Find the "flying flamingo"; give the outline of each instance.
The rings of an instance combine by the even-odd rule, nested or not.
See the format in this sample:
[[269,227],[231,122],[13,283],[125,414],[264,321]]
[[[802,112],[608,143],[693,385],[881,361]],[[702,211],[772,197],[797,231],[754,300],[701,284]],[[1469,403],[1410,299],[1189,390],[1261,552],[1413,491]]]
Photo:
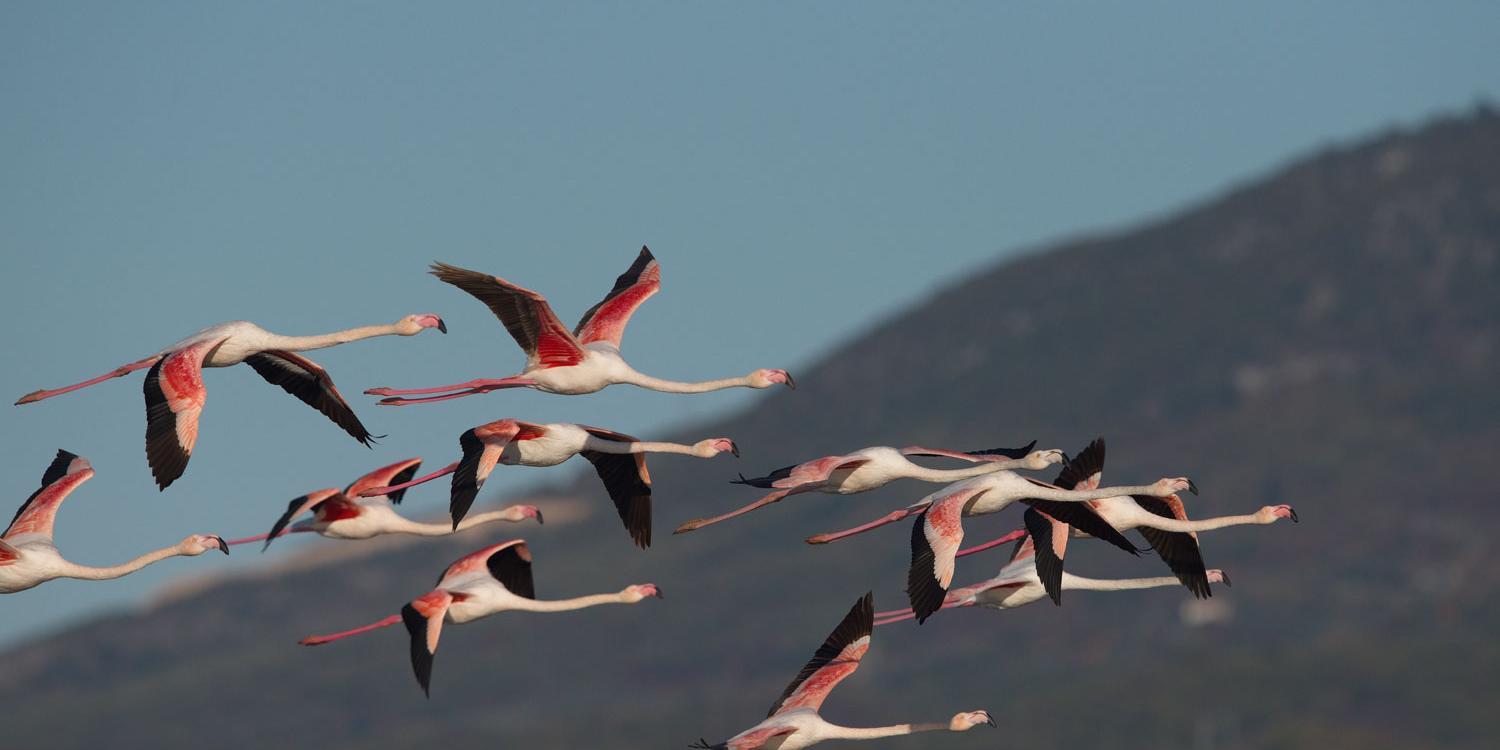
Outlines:
[[[643,247],[638,257],[601,302],[589,309],[571,333],[558,319],[543,296],[494,276],[441,263],[433,263],[431,273],[477,298],[492,310],[527,355],[526,367],[518,375],[496,379],[479,379],[445,386],[417,389],[371,388],[367,394],[393,397],[381,400],[382,405],[401,405],[445,400],[507,388],[527,387],[550,393],[570,395],[593,393],[615,383],[627,383],[658,391],[678,393],[698,393],[734,387],[766,388],[779,383],[795,389],[795,383],[784,369],[758,369],[745,376],[697,382],[670,381],[642,374],[629,366],[620,355],[620,341],[632,313],[661,287],[659,266],[647,247]],[[445,394],[420,398],[398,398],[412,394]]]
[[649,547],[651,539],[651,482],[644,453],[671,453],[710,458],[727,451],[738,457],[737,445],[728,438],[708,438],[692,445],[643,441],[621,433],[580,424],[541,424],[506,418],[476,427],[460,435],[461,460],[420,478],[368,489],[360,493],[366,496],[398,491],[451,474],[450,511],[455,529],[463,520],[479,491],[497,464],[545,467],[559,464],[578,454],[594,465],[632,539],[642,548]]
[[[1298,517],[1291,505],[1264,506],[1254,514],[1189,521],[1181,498],[1175,494],[1163,498],[1146,495],[1120,496],[1093,500],[1087,504],[1118,532],[1137,528],[1169,568],[1199,599],[1211,596],[1210,585],[1195,532],[1238,525],[1274,523],[1285,517],[1297,523]],[[1093,490],[1099,486],[1105,461],[1105,441],[1101,436],[1067,462],[1054,483],[1065,489]],[[1060,521],[1072,508],[1063,504],[1041,500],[1032,506],[1046,512],[1040,518],[1048,522]],[[1047,544],[1038,553],[1043,557],[1053,557],[1053,545]],[[1091,535],[1078,527],[1068,532],[1075,537],[1086,537]],[[1038,538],[1052,538],[1052,533],[1038,534]],[[977,549],[959,551],[959,556],[971,553]],[[1066,543],[1063,536],[1057,547]]]
[[631,585],[617,593],[599,594],[560,600],[536,600],[531,567],[531,555],[524,540],[514,539],[483,548],[460,559],[447,568],[433,590],[416,598],[402,608],[400,613],[362,627],[328,635],[306,637],[298,643],[314,646],[403,622],[411,637],[410,656],[417,680],[429,698],[432,665],[444,621],[462,624],[504,611],[558,612],[614,603],[635,604],[648,597],[662,597],[654,583]]
[[796,750],[834,739],[872,739],[941,730],[962,732],[982,724],[996,726],[988,712],[981,710],[958,713],[947,722],[897,725],[867,728],[844,727],[826,722],[819,713],[822,704],[832,690],[845,678],[855,672],[869,647],[874,617],[872,594],[868,593],[858,600],[774,704],[767,719],[722,743],[711,745],[704,740],[690,746],[704,750],[756,750],[760,748],[787,750]]
[[[1014,449],[1001,448],[969,452],[962,452],[913,446],[899,449],[882,446],[865,448],[848,454],[823,457],[779,469],[764,477],[745,479],[743,475],[734,483],[775,490],[754,502],[722,515],[685,522],[673,532],[681,534],[736,517],[794,495],[813,492],[842,495],[856,494],[876,489],[899,479],[908,478],[931,482],[947,483],[1005,469],[1019,468],[1041,470],[1064,459],[1060,450],[1045,450],[1027,454],[1036,445],[1033,440],[1028,446]],[[945,470],[927,468],[910,460],[909,456],[944,457],[957,459],[977,464],[969,468]]]
[[115,579],[137,571],[155,562],[174,556],[198,556],[211,549],[219,549],[228,555],[228,548],[222,538],[214,535],[192,535],[173,546],[149,552],[123,564],[111,567],[93,567],[76,564],[63,558],[54,544],[53,535],[55,516],[63,500],[80,485],[95,475],[87,459],[60,449],[42,477],[42,486],[23,503],[9,526],[0,537],[0,594],[22,591],[57,578],[92,580]]
[[[403,534],[425,536],[444,536],[495,521],[518,522],[531,517],[541,524],[544,518],[539,509],[531,505],[513,505],[501,510],[478,514],[468,518],[456,528],[446,523],[423,523],[410,520],[396,513],[393,506],[401,502],[405,489],[365,496],[360,494],[390,484],[404,482],[414,475],[421,463],[421,458],[411,458],[376,470],[359,478],[343,490],[322,489],[294,499],[269,533],[227,541],[231,546],[264,540],[266,549],[274,538],[292,533],[315,532],[329,539],[366,539],[385,534]],[[314,517],[289,525],[293,519],[310,511]]]
[[[940,609],[963,607],[984,607],[998,609],[1015,608],[1038,601],[1049,595],[1036,570],[1041,561],[1037,558],[1032,536],[1028,535],[1018,544],[1009,561],[995,577],[979,583],[954,589],[947,594]],[[1144,589],[1178,585],[1178,580],[1171,576],[1130,579],[1094,579],[1062,573],[1061,589],[1108,591]],[[916,613],[909,609],[876,612],[876,626],[914,618]],[[1206,570],[1206,578],[1212,582],[1229,584],[1228,576],[1218,569]],[[1028,514],[1037,513],[1033,508]]]
[[[1007,471],[1000,471],[955,483],[930,495],[906,509],[921,514],[913,527],[911,540],[912,560],[908,578],[908,594],[920,623],[941,605],[954,571],[955,556],[963,537],[962,518],[996,513],[1015,502],[1030,503],[1041,500],[1081,503],[1091,500],[1125,494],[1164,496],[1189,488],[1192,484],[1186,477],[1164,478],[1150,485],[1080,490],[1067,490]],[[1134,554],[1136,547],[1100,518],[1086,512],[1077,514],[1080,527]],[[1092,525],[1083,525],[1085,518]]]
[[355,415],[323,368],[295,352],[320,349],[372,337],[388,335],[410,336],[432,327],[446,333],[444,321],[434,314],[418,314],[405,317],[393,324],[361,327],[322,335],[288,336],[273,334],[248,321],[233,321],[209,327],[144,359],[121,366],[105,374],[77,384],[56,389],[35,391],[20,398],[15,405],[32,403],[150,367],[143,386],[147,414],[146,449],[148,463],[160,489],[164,489],[183,474],[197,439],[198,419],[207,395],[200,370],[205,367],[226,367],[245,362],[266,380],[321,412],[358,441],[369,446],[372,436]]

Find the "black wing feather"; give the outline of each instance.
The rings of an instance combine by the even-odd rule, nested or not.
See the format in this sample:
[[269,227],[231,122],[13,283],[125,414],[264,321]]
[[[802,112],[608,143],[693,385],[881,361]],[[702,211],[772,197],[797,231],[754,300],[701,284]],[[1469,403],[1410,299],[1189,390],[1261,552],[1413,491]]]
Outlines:
[[1086,502],[1053,501],[1029,498],[1021,501],[1028,506],[1039,509],[1049,516],[1091,536],[1109,543],[1133,555],[1139,555],[1140,550],[1116,528],[1111,525]]
[[929,506],[918,516],[913,528],[911,538],[911,564],[909,569],[907,591],[910,603],[919,624],[940,609],[948,591],[938,581],[935,574],[935,555],[927,539],[924,528]]
[[1064,568],[1065,550],[1056,550],[1053,546],[1053,530],[1052,523],[1057,522],[1034,508],[1028,508],[1023,517],[1024,526],[1033,540],[1035,553],[1034,563],[1037,574],[1047,594],[1056,605],[1060,606],[1062,590],[1061,581]]
[[1035,439],[1025,446],[1017,448],[996,448],[967,452],[968,455],[982,456],[989,455],[1001,455],[1013,459],[1020,459],[1025,457],[1032,451],[1036,444]]
[[638,464],[639,454],[613,454],[594,451],[582,451],[581,455],[593,464],[618,512],[621,519],[636,545],[642,549],[650,547],[652,526],[651,503],[651,485]]
[[161,367],[168,357],[162,357],[150,368],[143,383],[143,387],[147,416],[147,426],[145,438],[148,463],[159,490],[163,490],[183,474],[191,454],[184,450],[178,440],[176,425],[176,416],[169,406],[159,381]]
[[430,684],[434,655],[427,650],[427,620],[410,604],[405,604],[401,610],[402,620],[410,636],[410,657],[415,676],[425,695],[430,698]]
[[[1138,530],[1178,579],[1198,598],[1202,599],[1211,597],[1211,591],[1198,542],[1190,533],[1168,531],[1141,526]],[[1168,502],[1164,498],[1137,495],[1132,497],[1140,507],[1156,515],[1166,518],[1175,518]]]
[[771,707],[768,716],[773,715],[793,692],[813,674],[839,656],[847,646],[863,637],[871,635],[873,628],[873,592],[868,592],[857,601]]
[[497,580],[509,591],[518,596],[529,599],[535,599],[535,593],[530,556],[523,543],[506,547],[492,554],[487,560],[487,567],[493,577]]
[[308,369],[302,362],[313,363],[302,358],[276,351],[267,351],[246,357],[245,362],[269,383],[281,387],[284,391],[317,410],[362,444],[370,446],[374,437],[363,425],[322,368],[318,366],[317,371]]
[[1053,484],[1064,489],[1075,489],[1078,484],[1096,473],[1103,473],[1105,458],[1105,442],[1102,436],[1093,441],[1075,456],[1065,461],[1056,479]]

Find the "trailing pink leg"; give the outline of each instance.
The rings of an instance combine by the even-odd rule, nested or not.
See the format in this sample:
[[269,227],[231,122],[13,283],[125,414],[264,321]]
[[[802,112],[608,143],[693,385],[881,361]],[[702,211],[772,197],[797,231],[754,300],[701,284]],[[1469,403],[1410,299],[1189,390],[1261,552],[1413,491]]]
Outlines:
[[16,401],[14,405],[19,405],[34,402],[73,391],[111,379],[121,377],[137,370],[149,367],[160,359],[162,355],[155,355],[151,357],[121,366],[103,375],[72,385],[56,389],[40,390],[27,394]]
[[527,378],[509,377],[497,379],[477,379],[461,383],[435,387],[411,389],[397,389],[386,387],[379,387],[367,389],[364,393],[370,395],[388,396],[407,395],[420,395],[440,393],[469,389],[475,389],[497,387],[514,387],[518,385],[526,385],[534,382]]
[[913,515],[919,514],[926,508],[926,504],[921,506],[894,511],[874,521],[842,531],[815,535],[807,538],[806,542],[810,544],[824,544],[862,533],[886,525],[900,521]]
[[[267,533],[254,536],[226,541],[226,546],[232,546],[255,542],[265,541],[269,536]],[[281,533],[277,534],[277,538],[292,533],[298,533],[312,531],[306,528],[294,529],[288,529],[284,529]]]
[[310,636],[299,640],[299,645],[312,646],[321,645],[336,640],[356,635],[397,624],[402,622],[401,614],[395,614],[371,624],[345,631],[321,636]]
[[959,550],[954,557],[961,557],[983,551],[1015,541],[1024,537],[1028,533],[1023,529],[1019,529],[1008,533],[998,538],[970,548]]
[[367,489],[358,493],[360,497],[373,497],[385,495],[433,480],[452,473],[458,468],[460,462],[454,462],[443,468],[426,475],[397,485]]
[[714,517],[703,519],[697,519],[683,523],[673,533],[679,534],[691,531],[745,514],[764,506],[777,502],[790,494],[787,490],[771,493],[752,503],[733,511]]

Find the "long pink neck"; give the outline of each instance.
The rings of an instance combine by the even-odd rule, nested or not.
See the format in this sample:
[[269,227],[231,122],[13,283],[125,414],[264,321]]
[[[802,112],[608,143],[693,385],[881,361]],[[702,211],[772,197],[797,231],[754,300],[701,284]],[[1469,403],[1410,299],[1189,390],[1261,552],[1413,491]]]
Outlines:
[[652,390],[673,393],[702,393],[736,387],[751,387],[750,376],[744,376],[693,382],[687,382],[667,380],[632,371],[620,381]]
[[639,441],[625,442],[601,439],[590,435],[585,442],[585,449],[605,453],[618,454],[665,453],[693,455],[694,451],[694,446],[667,442]]
[[1262,523],[1255,514],[1250,515],[1228,516],[1192,521],[1185,521],[1153,516],[1147,525],[1153,528],[1167,531],[1188,532],[1203,531],[1239,525],[1257,525]]
[[88,580],[105,580],[118,578],[130,574],[158,561],[185,554],[179,544],[169,547],[149,552],[120,565],[109,567],[93,567],[80,565],[69,562],[65,563],[61,577]]
[[265,348],[289,351],[307,351],[325,348],[373,337],[400,334],[400,327],[396,324],[387,324],[352,328],[325,334],[305,336],[289,336],[274,334],[266,335],[267,343]]
[[575,610],[605,604],[618,604],[625,603],[624,592],[611,593],[590,595],[561,600],[527,600],[522,604],[515,606],[515,609],[537,612],[551,612]]
[[848,739],[852,740],[873,739],[911,734],[919,732],[946,730],[951,729],[947,723],[934,723],[902,724],[880,727],[857,728],[826,724],[822,733],[826,737],[834,739]]
[[400,614],[392,615],[374,623],[349,630],[326,635],[306,637],[298,642],[302,645],[315,646],[397,624],[403,620]]

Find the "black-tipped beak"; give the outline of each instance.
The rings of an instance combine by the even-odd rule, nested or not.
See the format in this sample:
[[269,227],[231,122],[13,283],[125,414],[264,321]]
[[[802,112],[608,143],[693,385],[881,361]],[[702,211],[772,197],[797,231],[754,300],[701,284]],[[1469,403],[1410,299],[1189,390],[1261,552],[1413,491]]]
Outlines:
[[221,552],[227,556],[230,552],[229,548],[226,542],[222,538],[216,537],[217,546]]
[[737,444],[730,440],[730,451],[732,455],[737,458],[740,456],[740,452],[737,446]]
[[542,511],[538,508],[535,513],[536,520],[539,525],[545,524]]
[[1060,452],[1062,457],[1062,462],[1065,466],[1071,462],[1071,459],[1066,452]]
[[1196,496],[1199,492],[1198,488],[1192,479],[1188,479],[1188,488],[1189,492]]
[[1290,519],[1295,523],[1299,523],[1299,518],[1297,513],[1294,508],[1289,507]]
[[1232,587],[1232,583],[1228,574],[1220,572],[1222,577],[1224,585],[1227,587]]
[[786,384],[788,388],[792,390],[796,390],[797,386],[795,380],[789,372],[786,375]]
[[445,321],[438,317],[438,323],[437,327],[441,334],[447,334],[448,332]]
[[997,727],[996,723],[992,716],[987,715],[987,719],[985,723],[992,727]]
[[660,599],[664,599],[664,595],[659,587],[655,589],[655,597]]

